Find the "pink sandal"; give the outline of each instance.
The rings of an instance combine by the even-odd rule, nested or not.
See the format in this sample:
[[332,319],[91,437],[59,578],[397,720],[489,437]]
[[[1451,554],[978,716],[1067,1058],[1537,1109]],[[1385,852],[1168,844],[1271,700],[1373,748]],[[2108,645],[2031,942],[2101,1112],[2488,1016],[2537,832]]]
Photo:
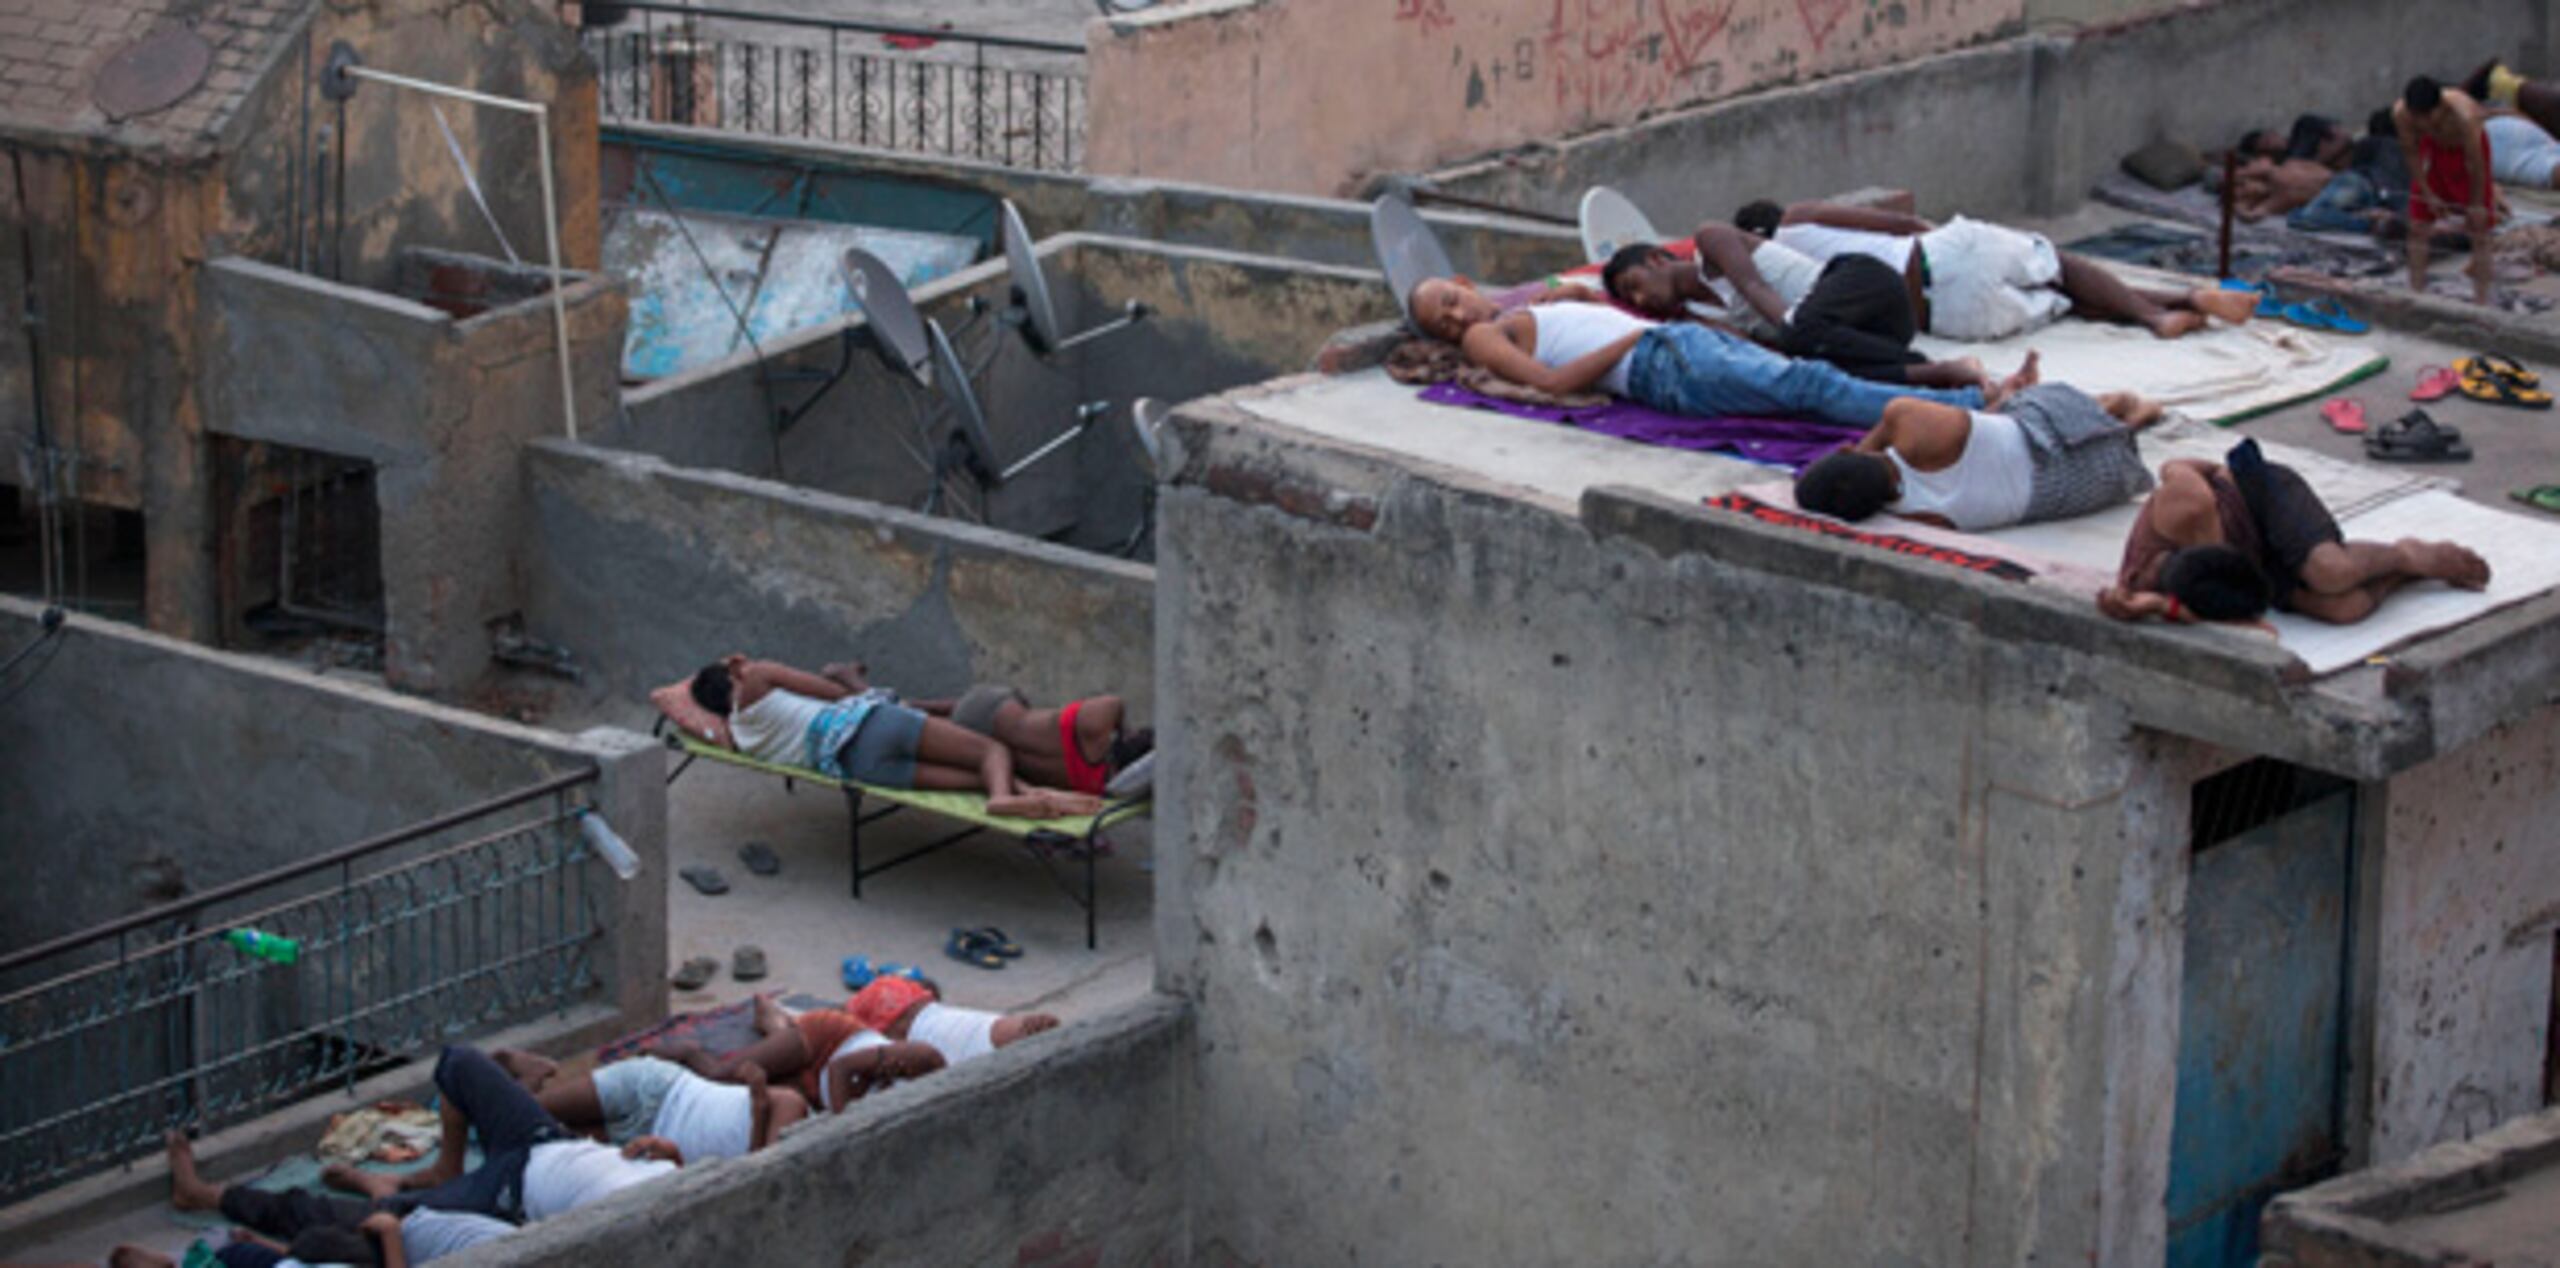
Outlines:
[[2420,370],[2417,385],[2410,394],[2411,400],[2423,402],[2438,400],[2451,395],[2459,389],[2462,381],[2461,375],[2447,367],[2428,367]]
[[2366,410],[2360,400],[2339,396],[2326,402],[2320,407],[2320,413],[2334,431],[2344,434],[2360,434],[2367,430]]

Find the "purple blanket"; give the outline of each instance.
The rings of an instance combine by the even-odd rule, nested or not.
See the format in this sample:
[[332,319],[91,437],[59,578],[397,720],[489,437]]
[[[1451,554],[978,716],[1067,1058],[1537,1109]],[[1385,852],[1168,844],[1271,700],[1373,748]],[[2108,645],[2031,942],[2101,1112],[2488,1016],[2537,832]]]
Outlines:
[[1850,425],[1780,419],[1743,417],[1697,418],[1663,413],[1620,398],[1588,409],[1565,409],[1519,403],[1486,396],[1448,381],[1425,388],[1419,396],[1427,402],[1483,409],[1521,418],[1570,424],[1580,429],[1640,443],[1687,450],[1720,452],[1793,471],[1842,446],[1859,440],[1865,429]]

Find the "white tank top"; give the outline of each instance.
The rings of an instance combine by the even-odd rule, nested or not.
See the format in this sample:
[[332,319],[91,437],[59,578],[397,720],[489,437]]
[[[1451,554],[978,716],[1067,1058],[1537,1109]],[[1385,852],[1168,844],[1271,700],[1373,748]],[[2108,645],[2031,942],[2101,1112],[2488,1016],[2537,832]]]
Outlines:
[[[1797,250],[1777,242],[1764,240],[1753,251],[1751,260],[1763,278],[1778,295],[1784,307],[1783,319],[1790,321],[1796,308],[1807,297],[1820,275],[1824,264]],[[1701,264],[1700,279],[1717,294],[1732,317],[1749,333],[1774,335],[1776,331],[1741,294],[1738,287],[1727,277],[1709,277]]]
[[911,1021],[907,1037],[910,1041],[924,1043],[940,1051],[948,1063],[953,1065],[994,1052],[992,1030],[1000,1015],[995,1013],[931,1003],[922,1007]]
[[1825,263],[1844,254],[1863,254],[1880,260],[1900,274],[1906,273],[1916,239],[1904,236],[1816,224],[1785,224],[1778,229],[1774,240],[1820,263]]
[[1996,414],[1973,413],[1967,444],[1955,464],[1936,472],[1917,471],[1889,448],[1886,452],[1898,469],[1901,483],[1900,498],[1888,508],[1898,514],[1936,514],[1959,530],[1976,531],[2018,524],[2025,514],[2032,493],[2033,459],[2024,434],[2016,419]]
[[750,704],[732,710],[729,721],[732,734],[740,751],[759,760],[784,765],[806,765],[810,759],[806,749],[811,724],[826,707],[827,702],[775,687]]
[[[1634,316],[1612,306],[1583,302],[1561,302],[1530,307],[1536,338],[1535,358],[1541,365],[1554,369],[1608,345],[1631,331],[1651,330],[1657,323]],[[1595,386],[1613,395],[1623,395],[1627,392],[1628,358],[1621,356]]]

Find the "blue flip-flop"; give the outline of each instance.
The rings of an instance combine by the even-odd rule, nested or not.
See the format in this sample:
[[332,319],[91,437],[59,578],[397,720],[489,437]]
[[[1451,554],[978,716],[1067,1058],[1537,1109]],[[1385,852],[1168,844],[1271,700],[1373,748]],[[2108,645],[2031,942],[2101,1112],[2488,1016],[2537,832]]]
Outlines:
[[2287,322],[2307,329],[2354,335],[2370,331],[2369,324],[2352,318],[2334,300],[2322,299],[2281,305],[2275,315]]
[[2225,290],[2257,293],[2261,297],[2253,316],[2261,318],[2277,318],[2285,306],[2277,299],[2275,287],[2270,283],[2248,281],[2236,278],[2225,278],[2220,281],[2221,288]]
[[841,978],[846,990],[858,991],[867,986],[880,975],[880,970],[873,967],[864,955],[852,955],[844,958],[841,967]]

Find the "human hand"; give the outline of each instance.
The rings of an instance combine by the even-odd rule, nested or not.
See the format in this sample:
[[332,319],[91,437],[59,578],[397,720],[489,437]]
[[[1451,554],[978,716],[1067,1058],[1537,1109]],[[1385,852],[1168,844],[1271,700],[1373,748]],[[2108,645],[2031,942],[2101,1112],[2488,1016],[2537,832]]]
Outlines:
[[671,1162],[681,1165],[683,1160],[680,1149],[672,1142],[654,1135],[641,1135],[626,1143],[621,1152],[625,1158],[636,1160],[658,1160]]
[[359,1225],[360,1230],[382,1237],[399,1237],[401,1230],[401,1216],[389,1211],[376,1211],[366,1216]]

